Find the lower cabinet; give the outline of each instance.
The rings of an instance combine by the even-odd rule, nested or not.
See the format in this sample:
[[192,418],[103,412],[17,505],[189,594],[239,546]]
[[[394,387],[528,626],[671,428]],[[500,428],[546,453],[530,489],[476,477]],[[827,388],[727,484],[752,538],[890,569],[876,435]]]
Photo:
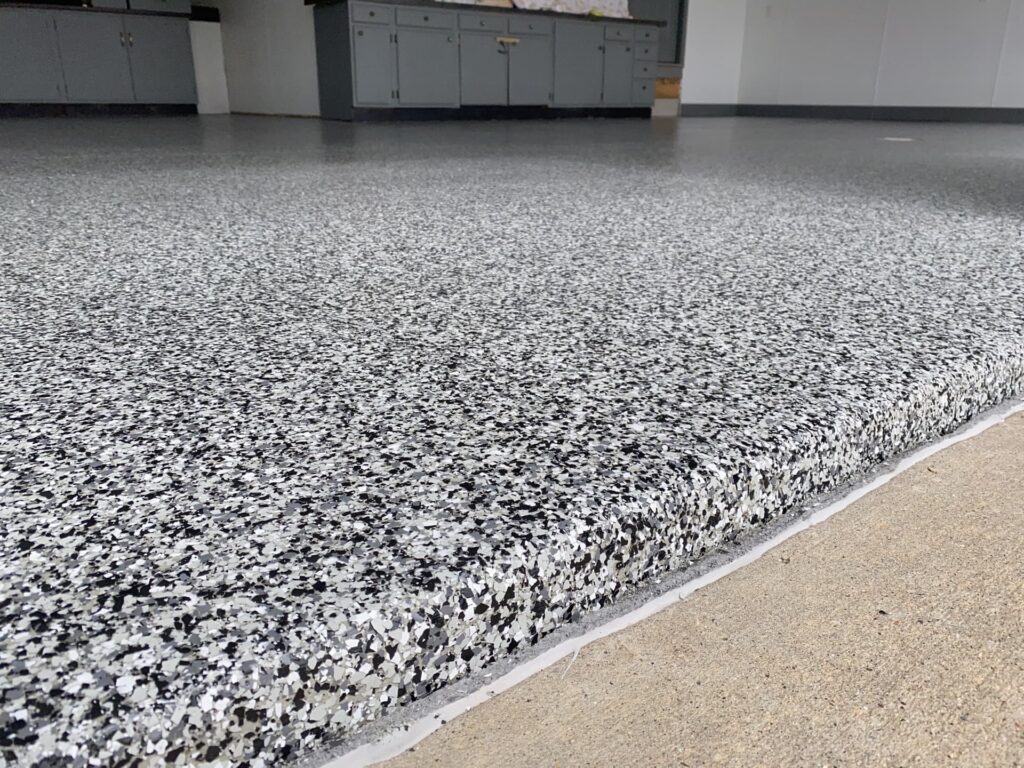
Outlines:
[[123,16],[128,45],[129,59],[135,101],[147,104],[181,104],[194,103],[197,99],[189,29],[187,20],[163,16],[140,16]]
[[605,44],[602,97],[602,101],[605,105],[614,106],[626,106],[630,104],[632,95],[634,61],[633,54],[633,43],[608,40]]
[[52,14],[44,10],[9,8],[0,8],[0,102],[35,102],[39,103],[62,102],[67,101],[57,42],[56,29]]
[[603,81],[604,41],[604,26],[600,23],[557,20],[555,27],[553,103],[557,106],[592,106],[601,104]]
[[0,102],[130,104],[194,104],[197,99],[190,38],[187,18],[179,17],[70,10],[0,9]]
[[455,107],[459,105],[459,56],[458,33],[452,30],[422,29],[407,29],[399,28],[396,33],[397,43],[398,104],[402,106],[419,107]]
[[352,40],[353,50],[353,66],[354,102],[359,105],[372,106],[389,106],[393,104],[397,87],[395,67],[394,32],[390,27],[356,24],[353,28]]
[[460,47],[460,89],[461,103],[467,105],[521,105],[544,106],[552,100],[552,43],[550,35],[502,35],[475,33],[462,33]]
[[135,101],[128,51],[128,41],[121,14],[71,11],[56,15],[56,25],[69,103],[131,103]]
[[486,33],[462,33],[460,43],[460,100],[463,105],[502,105],[508,103],[509,55],[508,46],[498,41],[500,36],[492,32]]
[[631,107],[652,105],[657,54],[655,26],[573,18],[553,19],[536,14],[484,10],[456,11],[425,6],[350,0],[346,3],[318,4],[314,10],[321,110],[325,118],[362,119],[358,110],[378,108],[455,108],[460,106]]
[[635,106],[649,106],[653,105],[655,98],[655,80],[634,80],[632,88],[632,104]]
[[508,103],[512,105],[547,105],[553,100],[553,48],[551,36],[520,35],[518,42],[510,48],[508,55],[509,60],[508,79]]

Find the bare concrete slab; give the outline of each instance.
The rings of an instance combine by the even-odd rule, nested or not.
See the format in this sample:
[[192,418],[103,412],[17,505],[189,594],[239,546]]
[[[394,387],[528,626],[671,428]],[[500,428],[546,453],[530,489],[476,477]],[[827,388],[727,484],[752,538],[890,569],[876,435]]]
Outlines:
[[423,766],[687,766],[724,765],[1021,766],[1024,760],[1024,417],[1019,415],[977,437],[936,455],[822,524],[790,540],[764,558],[696,593],[693,597],[621,633],[585,647],[574,662],[564,661],[461,717],[388,765],[392,768]]

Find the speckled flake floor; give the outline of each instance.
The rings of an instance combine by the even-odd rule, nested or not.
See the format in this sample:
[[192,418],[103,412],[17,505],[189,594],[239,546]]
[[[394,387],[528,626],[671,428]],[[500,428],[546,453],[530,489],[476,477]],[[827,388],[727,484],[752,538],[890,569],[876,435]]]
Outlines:
[[355,730],[394,705],[429,692],[722,541],[959,424],[1024,387],[1024,128],[750,121],[493,123],[359,126],[257,118],[6,121],[0,130],[0,764],[24,766],[277,765]]

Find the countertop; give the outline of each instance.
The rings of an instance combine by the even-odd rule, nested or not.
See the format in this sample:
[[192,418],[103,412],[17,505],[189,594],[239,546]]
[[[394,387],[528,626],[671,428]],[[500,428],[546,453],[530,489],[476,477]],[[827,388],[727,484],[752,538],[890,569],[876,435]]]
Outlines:
[[[369,2],[387,5],[394,5],[439,8],[468,12],[493,12],[532,15],[593,22],[630,24],[663,27],[667,26],[664,21],[618,18],[602,16],[573,14],[547,10],[536,10],[472,5],[460,3],[436,2],[432,0],[358,0],[362,2]],[[305,0],[305,5],[325,5],[346,2],[350,0]]]

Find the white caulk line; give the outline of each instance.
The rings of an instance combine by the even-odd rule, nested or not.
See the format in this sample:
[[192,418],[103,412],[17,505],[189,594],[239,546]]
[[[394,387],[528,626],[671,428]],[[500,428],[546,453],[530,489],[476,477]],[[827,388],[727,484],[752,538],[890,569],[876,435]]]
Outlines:
[[900,461],[890,472],[880,475],[841,498],[806,517],[797,520],[774,537],[756,546],[743,555],[580,636],[565,641],[514,668],[493,682],[409,724],[408,730],[397,730],[376,741],[361,746],[327,763],[323,768],[361,768],[395,757],[417,744],[449,721],[498,694],[507,690],[571,654],[577,655],[584,646],[633,625],[678,602],[700,589],[753,562],[788,539],[829,518],[927,458],[957,443],[973,438],[1024,409],[1024,403],[1020,403],[1003,412],[991,415],[963,431],[919,450]]

